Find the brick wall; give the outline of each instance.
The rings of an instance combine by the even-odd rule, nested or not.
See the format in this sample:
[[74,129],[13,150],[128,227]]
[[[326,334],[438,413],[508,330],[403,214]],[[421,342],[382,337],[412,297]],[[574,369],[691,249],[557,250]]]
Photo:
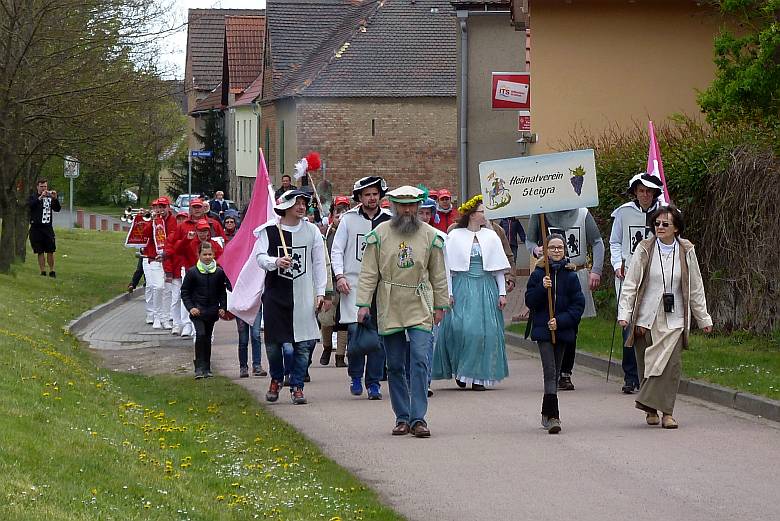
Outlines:
[[434,189],[447,187],[455,193],[458,189],[457,166],[457,117],[456,98],[408,98],[386,99],[368,98],[326,99],[304,98],[297,102],[297,118],[298,159],[312,150],[319,152],[327,167],[327,176],[334,184],[334,194],[350,194],[354,180],[367,175],[380,175],[385,178],[391,188],[406,184],[415,185],[421,182]]

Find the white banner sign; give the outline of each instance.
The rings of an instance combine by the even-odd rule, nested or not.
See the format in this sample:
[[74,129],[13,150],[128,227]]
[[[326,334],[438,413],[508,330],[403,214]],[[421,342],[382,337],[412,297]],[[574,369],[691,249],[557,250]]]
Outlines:
[[482,162],[479,166],[480,178],[486,217],[490,219],[552,212],[577,208],[598,206],[598,196],[594,150],[584,150]]

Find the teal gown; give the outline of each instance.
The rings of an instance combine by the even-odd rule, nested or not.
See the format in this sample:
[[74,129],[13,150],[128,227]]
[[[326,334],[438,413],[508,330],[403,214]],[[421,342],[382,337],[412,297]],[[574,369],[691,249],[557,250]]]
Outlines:
[[452,289],[455,302],[454,308],[445,314],[436,342],[432,367],[432,379],[449,379],[454,377],[467,384],[493,385],[508,375],[508,366],[505,347],[503,314],[498,308],[498,289],[494,275],[483,270],[481,250],[478,243],[473,243],[472,248],[469,272],[452,272]]

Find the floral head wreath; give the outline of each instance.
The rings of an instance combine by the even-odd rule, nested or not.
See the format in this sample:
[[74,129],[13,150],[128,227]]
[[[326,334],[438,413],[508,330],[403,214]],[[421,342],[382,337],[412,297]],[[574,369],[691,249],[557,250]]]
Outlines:
[[460,214],[465,214],[470,212],[477,208],[478,205],[482,203],[483,199],[482,194],[478,194],[467,201],[457,209]]

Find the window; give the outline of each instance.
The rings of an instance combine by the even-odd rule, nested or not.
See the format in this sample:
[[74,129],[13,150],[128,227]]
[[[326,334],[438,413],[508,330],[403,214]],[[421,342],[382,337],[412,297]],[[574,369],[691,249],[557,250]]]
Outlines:
[[247,137],[246,120],[243,120],[243,151],[246,151],[246,139]]
[[377,119],[373,118],[371,120],[371,135],[373,138],[376,134],[376,120]]
[[[265,132],[265,137],[264,154],[269,154],[270,144],[270,127],[266,127]],[[266,163],[268,160],[268,158],[266,158]]]
[[256,144],[254,139],[253,138],[253,122],[250,118],[249,123],[249,146],[250,146],[249,150],[250,154],[255,152]]
[[236,152],[240,151],[239,150],[239,143],[240,145],[239,136],[239,123],[236,119],[235,136]]

